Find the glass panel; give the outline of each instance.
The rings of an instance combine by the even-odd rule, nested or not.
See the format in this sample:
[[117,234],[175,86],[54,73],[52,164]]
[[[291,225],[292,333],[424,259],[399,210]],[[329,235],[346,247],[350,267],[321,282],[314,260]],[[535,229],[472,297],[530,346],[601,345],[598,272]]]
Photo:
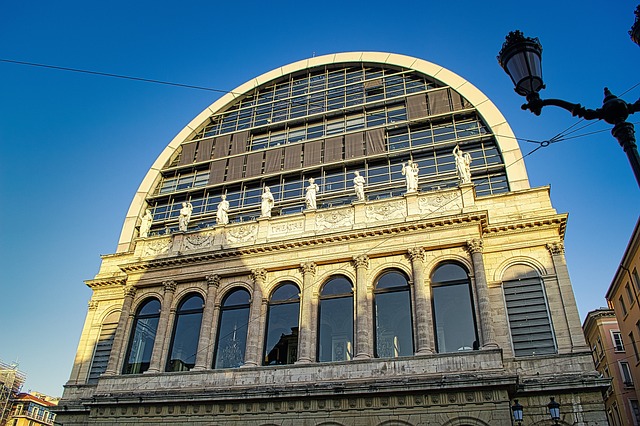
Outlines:
[[332,279],[323,286],[321,294],[323,296],[345,294],[352,293],[352,287],[351,282],[347,279],[342,277],[338,277]]
[[451,284],[432,287],[435,323],[438,353],[442,353],[470,350],[478,347],[475,330],[472,305],[471,301],[469,283],[461,284]]
[[353,296],[320,300],[318,342],[317,357],[319,362],[341,361],[353,359]]
[[147,302],[141,308],[134,321],[133,330],[128,349],[123,374],[140,374],[149,369],[151,357],[160,315],[160,302],[154,299]]
[[[376,343],[376,357],[389,357],[410,356],[414,353],[413,344],[410,297],[408,288],[404,290],[398,291],[375,294]],[[401,274],[386,274],[385,277],[392,275],[398,276]],[[406,287],[406,281],[404,277],[400,277],[404,281]]]
[[299,296],[299,288],[292,284],[283,284],[274,291],[271,297],[271,301],[293,301],[298,300]]
[[[298,300],[292,303],[270,304],[268,312],[268,320],[266,340],[265,344],[264,365],[281,365],[294,363],[297,359],[298,329],[298,321],[300,309]],[[290,285],[280,287],[289,289],[293,288],[296,292],[295,296],[297,297],[297,287]]]
[[187,371],[191,369],[195,366],[204,301],[201,297],[196,295],[189,298],[183,302],[178,311],[175,322],[174,331],[171,343],[171,350],[167,365],[166,371]]
[[249,307],[221,310],[216,349],[214,368],[236,368],[241,366],[244,362],[246,343],[247,329],[249,318]]
[[376,290],[381,289],[397,288],[408,287],[408,283],[406,277],[402,274],[398,272],[388,272],[381,276],[378,281],[376,285]]

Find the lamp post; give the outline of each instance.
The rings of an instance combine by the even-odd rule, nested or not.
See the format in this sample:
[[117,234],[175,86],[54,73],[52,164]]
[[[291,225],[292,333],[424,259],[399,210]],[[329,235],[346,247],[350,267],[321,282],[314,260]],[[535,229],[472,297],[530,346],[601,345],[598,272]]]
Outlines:
[[559,419],[560,421],[560,405],[559,403],[555,401],[554,397],[550,397],[550,403],[546,406],[548,407],[551,418],[555,423],[557,426]]
[[514,421],[518,422],[518,426],[522,426],[521,425],[523,418],[523,407],[520,403],[519,405],[518,399],[515,399],[513,404],[511,408],[512,409]]
[[[501,66],[510,77],[515,85],[515,91],[520,95],[526,97],[527,101],[522,107],[523,111],[527,109],[539,116],[544,106],[556,106],[569,111],[572,115],[588,120],[601,119],[613,125],[612,134],[617,140],[627,155],[638,184],[640,187],[640,159],[636,143],[634,125],[626,121],[629,115],[640,112],[640,99],[632,104],[626,102],[611,93],[608,88],[603,89],[605,96],[602,107],[594,110],[585,108],[579,104],[557,99],[541,99],[539,93],[545,87],[542,75],[542,46],[537,38],[525,37],[522,32],[517,30],[509,33],[498,55],[498,60]],[[638,29],[639,25],[637,21],[632,30],[632,38],[637,42]]]
[[638,5],[635,11],[635,22],[632,26],[629,32],[629,34],[634,42],[640,46],[640,5]]

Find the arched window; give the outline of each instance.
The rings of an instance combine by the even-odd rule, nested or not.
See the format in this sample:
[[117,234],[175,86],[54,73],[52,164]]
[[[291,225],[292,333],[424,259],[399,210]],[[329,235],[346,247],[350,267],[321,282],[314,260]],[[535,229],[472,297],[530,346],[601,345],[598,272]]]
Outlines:
[[203,298],[197,294],[193,294],[186,297],[179,305],[176,314],[167,363],[166,371],[187,371],[193,368],[195,365],[204,304]]
[[524,265],[515,265],[508,268],[503,275],[503,287],[511,335],[515,356],[522,356],[552,354],[557,353],[542,281],[538,273],[531,267]]
[[408,280],[403,273],[392,271],[382,274],[376,284],[374,294],[374,311],[376,331],[375,335],[376,341],[376,357],[396,357],[413,355],[414,350],[413,344],[412,321],[410,295]]
[[216,349],[214,356],[214,368],[236,368],[241,366],[244,362],[249,317],[250,303],[250,295],[245,289],[237,289],[227,295],[223,302],[221,310],[217,336]]
[[273,292],[269,301],[267,319],[267,327],[264,358],[263,365],[293,364],[297,359],[298,330],[300,309],[299,296],[300,291],[296,285],[292,283],[284,283]]
[[88,383],[96,383],[101,374],[103,374],[106,370],[115,334],[119,320],[120,312],[111,312],[103,321],[101,327],[99,336],[95,348],[88,378]]
[[431,280],[434,318],[434,323],[436,334],[436,343],[438,352],[443,353],[477,349],[479,345],[477,336],[470,281],[467,271],[460,265],[456,263],[444,263],[433,272]]
[[351,282],[344,277],[334,277],[323,286],[320,296],[319,311],[319,325],[317,359],[321,362],[349,360],[353,357],[353,336],[354,320],[353,291]]
[[158,325],[161,305],[157,299],[153,298],[146,301],[139,307],[134,320],[133,326],[123,370],[123,374],[137,374],[145,372],[149,367]]

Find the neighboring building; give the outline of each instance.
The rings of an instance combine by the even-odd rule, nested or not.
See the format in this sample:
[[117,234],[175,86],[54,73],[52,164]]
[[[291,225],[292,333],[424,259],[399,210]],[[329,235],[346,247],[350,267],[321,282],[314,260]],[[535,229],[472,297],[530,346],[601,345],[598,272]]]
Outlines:
[[[563,241],[567,217],[552,208],[548,187],[530,188],[520,149],[508,124],[489,99],[464,79],[443,68],[419,59],[389,53],[357,52],[314,57],[265,73],[228,93],[200,114],[165,148],[144,179],[127,213],[116,254],[104,255],[97,277],[86,282],[93,292],[71,376],[60,404],[58,421],[66,426],[83,424],[270,425],[512,425],[512,401],[518,398],[529,424],[548,422],[547,405],[552,397],[561,404],[562,424],[602,425],[607,421],[601,395],[610,383],[596,372],[584,339],[564,257]],[[358,201],[354,184],[355,170],[364,176],[366,201]],[[463,160],[470,153],[470,180]]]
[[8,426],[44,426],[53,425],[56,416],[52,409],[56,404],[38,396],[27,393],[19,393],[14,399],[12,405],[12,410],[11,415],[7,423]]
[[633,362],[625,348],[620,330],[613,309],[601,308],[588,313],[583,325],[583,328],[587,343],[592,349],[592,355],[597,370],[606,378],[612,378],[611,385],[604,395],[605,406],[609,420],[609,424],[613,426],[636,425],[640,424],[638,399],[632,374],[631,374]]
[[[611,284],[606,294],[606,298],[609,306],[615,313],[626,351],[631,374],[631,380],[634,384],[635,390],[635,400],[640,402],[640,304],[638,300],[640,293],[640,218],[634,229],[621,261],[617,269]],[[640,417],[640,410],[637,405],[633,409],[638,417]]]
[[12,402],[16,395],[18,395],[25,380],[26,375],[18,369],[17,363],[9,364],[0,361],[0,425],[4,425],[10,414],[12,407]]

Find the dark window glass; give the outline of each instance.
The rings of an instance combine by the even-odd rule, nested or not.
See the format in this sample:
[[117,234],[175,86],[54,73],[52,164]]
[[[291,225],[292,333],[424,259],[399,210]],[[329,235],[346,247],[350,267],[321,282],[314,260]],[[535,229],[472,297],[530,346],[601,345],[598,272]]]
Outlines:
[[249,319],[250,297],[249,293],[243,289],[238,289],[226,296],[221,309],[217,336],[216,351],[214,355],[214,368],[236,368],[241,366],[244,362],[248,324]]
[[454,263],[447,263],[438,267],[432,276],[432,295],[437,349],[439,353],[444,353],[477,349],[478,345],[469,277],[465,269]]
[[299,299],[299,291],[298,287],[291,283],[284,283],[274,291],[269,302],[267,318],[267,330],[263,365],[275,365],[292,364],[297,360],[298,326],[300,308]]
[[167,364],[166,371],[187,371],[193,368],[195,364],[204,304],[203,298],[199,295],[192,295],[187,297],[179,306],[176,314],[173,333],[171,341],[170,352]]
[[317,358],[319,362],[339,361],[350,360],[353,356],[353,327],[354,323],[353,314],[353,292],[351,282],[343,277],[336,277],[327,282],[323,287],[320,297],[319,310],[319,325]]
[[160,314],[160,302],[156,299],[150,299],[141,305],[135,317],[130,340],[123,370],[123,374],[137,374],[145,372],[149,367]]
[[376,357],[396,357],[413,355],[413,341],[411,312],[410,293],[407,278],[399,272],[387,272],[378,279],[374,294],[374,311],[376,331]]

